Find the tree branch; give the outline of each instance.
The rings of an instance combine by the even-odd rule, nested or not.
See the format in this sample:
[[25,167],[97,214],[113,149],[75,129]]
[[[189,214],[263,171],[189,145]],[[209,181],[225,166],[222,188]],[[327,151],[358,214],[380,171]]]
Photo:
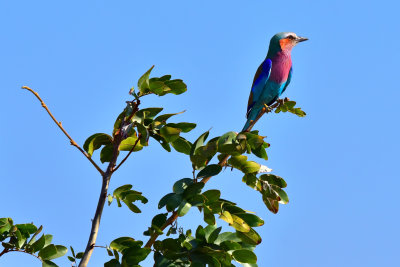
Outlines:
[[[289,100],[290,99],[286,98],[283,100],[279,99],[272,105],[267,108],[263,108],[263,109],[254,121],[251,122],[248,128],[243,131],[249,132],[255,124],[265,113],[269,113],[270,112],[275,108],[279,106],[282,103]],[[176,211],[175,210],[172,214],[161,228],[162,231],[174,222],[175,222],[178,217],[178,215]],[[154,243],[160,234],[154,233],[150,238],[144,247],[149,248],[151,248]],[[218,164],[219,165],[223,167],[230,156],[231,155],[227,155],[227,156],[220,160]],[[208,176],[210,177],[204,177],[200,182],[204,183],[204,184],[208,182],[212,177],[213,176]]]
[[27,250],[11,249],[6,249],[6,248],[0,253],[0,257],[5,254],[11,252],[20,252],[28,254],[33,256],[42,261],[40,257],[32,253],[25,251]]
[[[95,215],[92,221],[92,225],[90,234],[88,242],[83,256],[79,264],[79,267],[86,267],[90,259],[94,249],[99,229],[102,214],[105,203],[107,197],[107,193],[110,180],[113,173],[116,169],[114,169],[119,153],[119,147],[121,143],[124,139],[124,133],[120,130],[131,122],[129,121],[138,110],[139,103],[141,102],[137,101],[129,118],[122,123],[118,132],[114,137],[113,144],[113,150],[112,157],[110,161],[106,171],[102,176],[102,185],[97,207],[96,210]],[[117,166],[119,167],[123,162],[122,162]]]
[[70,141],[71,145],[75,146],[93,165],[100,173],[102,175],[104,175],[104,172],[102,170],[91,158],[72,138],[66,131],[63,127],[61,122],[57,121],[56,119],[50,111],[47,106],[44,102],[40,97],[38,93],[34,91],[30,88],[27,86],[22,86],[22,89],[25,89],[29,91],[36,96],[36,97],[41,103],[42,107],[46,110],[49,115],[57,125],[67,137]]

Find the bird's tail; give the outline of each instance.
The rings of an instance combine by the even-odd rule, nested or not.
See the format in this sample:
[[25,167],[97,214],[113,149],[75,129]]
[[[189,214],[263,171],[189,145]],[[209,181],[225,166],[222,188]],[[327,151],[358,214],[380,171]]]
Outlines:
[[245,124],[242,130],[242,132],[247,131],[249,130],[250,126],[254,120],[258,117],[261,111],[261,109],[256,108],[258,107],[253,107],[248,114],[246,123]]

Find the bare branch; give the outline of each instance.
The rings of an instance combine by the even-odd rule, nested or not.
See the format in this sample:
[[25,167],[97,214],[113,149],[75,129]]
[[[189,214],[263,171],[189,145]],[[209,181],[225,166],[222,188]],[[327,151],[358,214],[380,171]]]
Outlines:
[[104,172],[102,170],[91,158],[72,138],[66,131],[63,127],[61,122],[57,121],[56,119],[50,111],[47,106],[44,102],[40,97],[38,93],[34,91],[30,88],[27,86],[22,86],[22,89],[25,89],[29,91],[36,96],[36,97],[41,103],[42,107],[46,110],[49,115],[57,125],[67,137],[70,141],[70,144],[74,146],[87,158],[100,173],[102,175],[104,175]]

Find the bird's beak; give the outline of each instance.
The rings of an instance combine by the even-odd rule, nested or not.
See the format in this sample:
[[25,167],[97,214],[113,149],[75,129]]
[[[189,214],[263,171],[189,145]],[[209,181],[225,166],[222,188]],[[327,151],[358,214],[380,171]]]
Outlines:
[[296,39],[297,44],[298,43],[303,42],[308,40],[309,39],[305,37],[301,37],[299,35]]

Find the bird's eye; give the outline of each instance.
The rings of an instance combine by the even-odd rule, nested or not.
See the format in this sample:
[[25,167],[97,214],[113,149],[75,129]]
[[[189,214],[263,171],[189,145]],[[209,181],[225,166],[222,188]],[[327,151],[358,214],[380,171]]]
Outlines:
[[289,35],[287,38],[292,40],[296,38],[292,35]]

